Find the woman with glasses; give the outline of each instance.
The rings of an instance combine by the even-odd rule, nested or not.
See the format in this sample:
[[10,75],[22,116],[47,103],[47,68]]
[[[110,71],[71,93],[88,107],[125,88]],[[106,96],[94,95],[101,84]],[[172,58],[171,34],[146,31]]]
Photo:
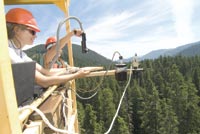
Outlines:
[[[25,9],[21,8],[13,8],[6,13],[6,20],[9,44],[9,53],[11,60],[12,63],[25,62],[32,61],[32,59],[26,55],[27,54],[22,51],[22,48],[26,45],[32,45],[34,41],[37,36],[36,33],[41,31],[40,30],[37,25],[36,21],[32,13]],[[61,84],[76,78],[80,78],[90,73],[88,70],[81,69],[75,73],[71,74],[64,74],[67,73],[66,68],[60,68],[52,69],[48,70],[43,68],[42,66],[37,63],[36,62],[35,78],[36,84],[37,84],[45,88],[50,86],[53,85]]]

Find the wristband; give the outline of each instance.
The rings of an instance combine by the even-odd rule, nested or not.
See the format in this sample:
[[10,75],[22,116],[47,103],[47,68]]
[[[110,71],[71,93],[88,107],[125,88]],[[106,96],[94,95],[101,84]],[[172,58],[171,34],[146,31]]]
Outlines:
[[77,30],[74,29],[73,32],[75,36],[77,34]]

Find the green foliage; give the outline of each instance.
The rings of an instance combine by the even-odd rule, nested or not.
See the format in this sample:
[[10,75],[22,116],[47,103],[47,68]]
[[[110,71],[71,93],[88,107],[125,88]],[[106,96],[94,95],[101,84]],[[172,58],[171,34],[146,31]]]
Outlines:
[[118,117],[116,121],[116,125],[115,128],[116,128],[114,132],[112,133],[117,134],[129,134],[127,123],[124,121],[124,119],[119,116]]
[[[110,60],[102,56],[91,50],[89,50],[89,52],[85,54],[82,53],[81,46],[73,44],[72,46],[73,52],[74,66],[84,67],[85,66],[107,66],[110,62]],[[40,58],[42,58],[42,56],[46,51],[43,44],[42,44],[34,47],[25,51],[27,54],[28,55],[37,62],[40,63]],[[62,58],[68,61],[68,51],[67,47],[64,47],[63,50]]]
[[[162,56],[157,59],[151,60],[145,60],[140,63],[144,70],[139,76],[132,79],[122,103],[120,110],[110,134],[132,134],[130,133],[139,134],[200,134],[200,67],[200,56],[188,57],[179,56],[173,57],[164,57]],[[78,114],[80,129],[82,134],[102,134],[106,132],[110,126],[110,124],[116,111],[119,101],[124,90],[124,84],[117,82],[114,76],[106,76],[103,82],[99,88],[93,91],[90,91],[98,85],[101,80],[101,77],[96,77],[80,79],[76,80],[77,93],[84,97],[91,96],[97,91],[97,94],[92,99],[86,100],[78,99]],[[89,54],[82,54],[80,46],[76,45],[73,45],[74,59],[75,66],[102,66],[107,67],[111,61],[90,50]],[[32,50],[28,50],[28,55],[37,61],[38,61],[45,50],[41,46],[37,46]],[[65,59],[68,59],[66,52],[63,55]],[[136,74],[132,75],[136,77]]]
[[111,89],[105,89],[101,91],[100,91],[98,96],[100,101],[102,102],[101,104],[101,108],[99,112],[101,113],[100,117],[100,121],[101,119],[104,123],[104,127],[107,128],[105,127],[109,128],[107,127],[111,125],[110,124],[115,113],[115,106],[113,102],[114,99],[113,96]]
[[83,124],[84,129],[85,128],[89,128],[87,129],[86,129],[84,133],[87,134],[94,133],[92,134],[97,134],[100,133],[96,130],[98,130],[98,124],[96,120],[96,115],[94,110],[93,110],[91,105],[89,104],[87,104],[85,108],[85,116]]
[[[79,102],[77,102],[77,107],[79,107],[78,114],[79,125],[82,126],[84,125],[85,111],[83,105]],[[85,133],[85,129],[81,127],[80,131],[83,133],[84,131]]]
[[153,134],[157,134],[160,127],[159,127],[161,122],[160,121],[161,117],[160,113],[161,115],[161,110],[160,101],[157,90],[154,87],[152,90],[152,94],[148,95],[146,99],[143,100],[146,100],[142,102],[142,110],[140,112],[142,122],[140,127],[144,129],[144,133],[148,134],[149,133]]

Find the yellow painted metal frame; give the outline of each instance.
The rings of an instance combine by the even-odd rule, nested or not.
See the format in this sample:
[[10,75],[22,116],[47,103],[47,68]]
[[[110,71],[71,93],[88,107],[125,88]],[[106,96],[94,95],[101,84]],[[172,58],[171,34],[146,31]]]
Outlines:
[[0,133],[3,134],[20,133],[21,133],[21,130],[19,121],[18,116],[16,99],[12,96],[15,96],[13,79],[12,78],[12,73],[10,59],[8,53],[8,45],[5,19],[4,6],[3,1],[0,1],[0,36],[0,42],[1,46],[0,53]]
[[[4,3],[5,5],[22,4],[54,4],[58,6],[61,10],[66,13],[66,16],[69,16],[68,8],[70,1],[71,0],[4,0],[0,0],[0,36],[0,42],[1,46],[0,53],[0,133],[3,134],[14,134],[22,133],[19,118],[17,107],[16,99],[14,90],[14,86],[12,73],[10,59],[8,53],[8,45],[7,34],[4,7]],[[72,46],[71,39],[68,43],[68,47],[69,63],[72,67],[74,65],[73,58]],[[77,107],[76,104],[76,95],[72,92],[69,93],[72,95],[71,98],[73,100],[73,104],[72,108],[75,113]],[[75,129],[76,134],[78,131],[78,121],[77,118],[74,125]],[[66,22],[66,27],[68,33],[70,30],[70,21]],[[72,88],[75,89],[75,81],[72,81]]]

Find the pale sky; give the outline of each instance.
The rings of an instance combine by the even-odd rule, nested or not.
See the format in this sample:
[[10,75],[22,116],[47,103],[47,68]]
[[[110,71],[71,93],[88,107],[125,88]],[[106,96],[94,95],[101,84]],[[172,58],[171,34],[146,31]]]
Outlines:
[[[70,16],[74,16],[80,19],[87,36],[87,47],[92,50],[110,59],[115,51],[119,51],[121,55],[125,58],[133,57],[136,52],[140,56],[144,55],[154,50],[161,49],[173,48],[193,42],[200,41],[200,0],[126,0],[85,0],[78,1],[76,0],[70,0],[70,7],[69,12]],[[59,8],[54,5],[17,5],[15,6],[6,6],[5,12],[14,7],[22,7],[27,9],[32,12],[36,19],[41,30],[42,31],[36,35],[38,36],[34,43],[34,45],[45,43],[46,39],[50,36],[56,35],[58,24],[65,19],[65,15]],[[78,22],[70,19],[71,29],[79,28]],[[73,37],[71,42],[79,44],[81,40],[79,38]],[[63,25],[60,35],[63,36],[65,34],[65,25]]]

